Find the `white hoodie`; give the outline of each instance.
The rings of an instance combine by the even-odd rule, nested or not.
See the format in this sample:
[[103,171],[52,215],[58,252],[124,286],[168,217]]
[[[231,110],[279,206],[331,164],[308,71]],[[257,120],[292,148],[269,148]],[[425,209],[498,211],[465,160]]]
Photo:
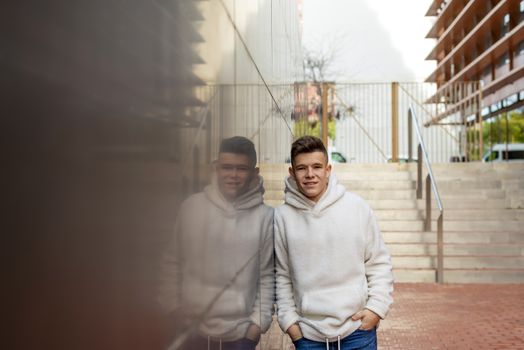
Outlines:
[[226,341],[238,340],[244,337],[250,322],[258,325],[264,333],[269,327],[272,319],[274,292],[273,230],[273,209],[263,204],[263,181],[259,175],[250,185],[248,192],[241,196],[233,203],[228,202],[219,191],[215,179],[203,192],[190,196],[182,205],[177,219],[174,235],[163,261],[159,299],[160,303],[168,314],[176,310],[178,315],[194,326],[198,322],[197,331],[204,337],[208,336]]
[[346,191],[345,187],[337,182],[336,177],[331,173],[327,190],[316,203],[310,200],[299,191],[295,181],[291,176],[286,178],[285,203],[275,210],[275,242],[278,321],[284,332],[292,325],[298,323],[305,338],[318,341],[333,340],[345,337],[360,327],[362,321],[352,321],[351,316],[367,307],[384,319],[392,303],[393,280],[391,260],[384,243],[372,210],[362,198]]

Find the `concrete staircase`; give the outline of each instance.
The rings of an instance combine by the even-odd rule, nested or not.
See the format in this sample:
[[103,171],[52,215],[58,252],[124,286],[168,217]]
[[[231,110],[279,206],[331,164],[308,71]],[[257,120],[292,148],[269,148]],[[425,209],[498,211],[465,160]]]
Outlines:
[[[450,164],[434,164],[433,168],[444,207],[444,280],[448,283],[524,283],[524,163],[498,164],[470,163],[454,163]],[[349,190],[358,194],[368,201],[378,217],[384,238],[392,255],[396,282],[434,282],[436,273],[436,222],[433,222],[432,231],[424,232],[423,225],[425,210],[425,200],[416,200],[416,164],[335,164],[334,170],[338,178]],[[287,174],[288,164],[266,164],[260,167],[265,180],[266,193],[265,198],[267,204],[277,206],[283,202],[283,179]],[[437,211],[433,210],[432,219],[437,219]]]

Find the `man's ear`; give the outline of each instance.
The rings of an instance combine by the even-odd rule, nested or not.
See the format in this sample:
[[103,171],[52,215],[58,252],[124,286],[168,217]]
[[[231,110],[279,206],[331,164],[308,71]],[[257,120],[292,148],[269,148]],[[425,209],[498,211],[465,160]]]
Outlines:
[[327,173],[328,171],[328,177],[330,174],[332,169],[332,165],[328,163],[328,165],[326,167]]
[[294,167],[289,167],[289,168],[288,170],[291,177],[295,178],[295,174],[293,168]]
[[254,175],[259,175],[260,171],[260,168],[259,167],[255,167],[254,170]]

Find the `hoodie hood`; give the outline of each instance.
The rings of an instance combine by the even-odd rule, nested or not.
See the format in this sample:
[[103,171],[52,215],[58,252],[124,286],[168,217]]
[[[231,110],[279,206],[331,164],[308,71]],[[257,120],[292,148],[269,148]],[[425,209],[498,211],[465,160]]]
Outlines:
[[343,197],[346,192],[345,187],[339,183],[334,173],[331,173],[329,177],[328,185],[327,189],[321,197],[318,202],[314,202],[301,193],[295,180],[292,176],[287,176],[285,180],[285,203],[299,209],[312,211],[317,213],[321,212]]
[[257,206],[263,204],[263,195],[265,191],[263,185],[263,178],[258,174],[250,183],[247,192],[238,197],[234,202],[227,201],[220,191],[218,185],[218,181],[215,175],[213,178],[211,184],[205,187],[204,192],[207,198],[216,206],[229,214],[233,214],[238,210],[243,210],[252,208]]

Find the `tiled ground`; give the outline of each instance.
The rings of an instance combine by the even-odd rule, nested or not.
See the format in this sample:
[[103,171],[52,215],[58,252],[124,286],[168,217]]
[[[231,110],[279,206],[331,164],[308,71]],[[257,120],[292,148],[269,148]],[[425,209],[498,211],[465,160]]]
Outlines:
[[[386,320],[381,323],[379,330],[379,349],[524,349],[524,285],[469,284],[465,285],[405,284],[396,284],[395,303]],[[262,338],[261,349],[294,349],[288,338],[283,336],[275,322],[272,329]]]

